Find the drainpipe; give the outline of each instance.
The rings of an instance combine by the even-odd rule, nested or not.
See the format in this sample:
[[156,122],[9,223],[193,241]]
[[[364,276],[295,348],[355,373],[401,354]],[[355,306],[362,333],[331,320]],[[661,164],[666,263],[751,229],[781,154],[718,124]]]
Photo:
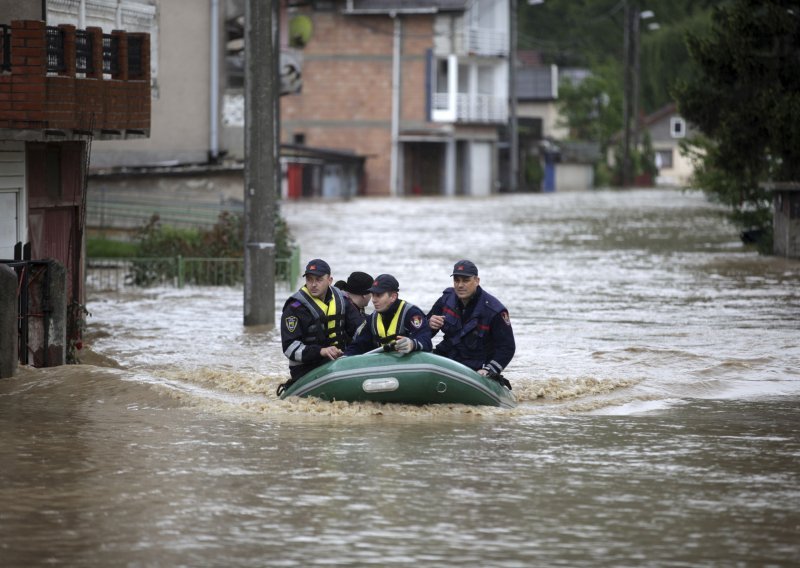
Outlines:
[[85,0],[80,0],[78,16],[78,29],[85,29],[86,25],[86,5]]
[[210,103],[209,116],[210,122],[209,145],[209,160],[216,163],[219,153],[219,135],[218,131],[219,109],[219,46],[220,42],[219,33],[219,0],[210,0],[211,11],[210,18],[211,22],[210,41]]
[[392,73],[392,107],[391,130],[391,149],[390,172],[390,193],[393,197],[399,194],[399,132],[400,110],[401,82],[401,57],[402,23],[401,19],[395,12],[390,15],[394,20],[393,66]]

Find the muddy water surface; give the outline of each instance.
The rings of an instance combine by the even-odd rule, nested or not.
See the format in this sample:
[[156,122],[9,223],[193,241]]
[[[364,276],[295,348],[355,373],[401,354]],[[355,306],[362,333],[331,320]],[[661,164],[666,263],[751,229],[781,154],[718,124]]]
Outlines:
[[284,204],[283,210],[306,258],[325,257],[341,279],[354,270],[395,273],[404,298],[427,309],[446,285],[454,260],[467,256],[479,265],[483,285],[510,309],[519,351],[506,373],[521,403],[514,411],[462,407],[420,408],[277,400],[273,389],[288,376],[276,332],[242,328],[242,289],[130,290],[92,295],[85,365],[50,369],[23,369],[0,387],[0,565],[175,565],[210,566],[405,565],[448,566],[791,565],[800,554],[800,346],[800,263],[758,256],[740,246],[735,230],[699,195],[668,191],[578,194],[505,196],[484,200],[396,199]]

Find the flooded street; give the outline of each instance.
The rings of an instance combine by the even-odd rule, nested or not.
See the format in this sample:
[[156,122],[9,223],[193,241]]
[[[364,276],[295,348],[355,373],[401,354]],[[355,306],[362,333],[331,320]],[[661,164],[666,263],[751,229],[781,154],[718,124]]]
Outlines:
[[[403,407],[276,399],[275,388],[289,376],[278,332],[243,329],[242,289],[156,289],[92,294],[84,365],[47,369],[22,369],[16,378],[0,381],[0,565],[126,566],[565,566],[794,565],[800,549],[800,262],[760,256],[742,247],[735,229],[700,194],[654,190],[502,196],[489,199],[375,199],[336,203],[284,203],[281,207],[305,259],[326,258],[339,280],[355,270],[396,275],[403,298],[427,310],[449,283],[453,262],[466,256],[479,266],[482,286],[502,300],[510,312],[518,350],[506,373],[520,402],[514,411],[464,407]],[[289,289],[277,292],[278,314]]]

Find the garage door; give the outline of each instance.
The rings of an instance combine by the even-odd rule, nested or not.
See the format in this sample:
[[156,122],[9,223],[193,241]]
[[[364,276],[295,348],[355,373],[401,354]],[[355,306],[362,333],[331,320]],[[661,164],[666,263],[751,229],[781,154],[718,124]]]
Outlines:
[[17,193],[4,192],[0,191],[0,259],[13,259],[14,247],[17,241]]
[[20,215],[23,209],[21,201],[24,196],[23,190],[25,182],[25,154],[23,142],[9,141],[0,141],[0,259],[13,259],[14,246],[20,240],[25,225],[21,226]]

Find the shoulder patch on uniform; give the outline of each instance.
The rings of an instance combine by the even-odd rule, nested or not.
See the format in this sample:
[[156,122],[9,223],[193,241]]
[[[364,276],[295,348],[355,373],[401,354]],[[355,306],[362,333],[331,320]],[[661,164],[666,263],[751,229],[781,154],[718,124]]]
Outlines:
[[421,315],[415,315],[411,317],[410,322],[413,327],[417,329],[418,329],[422,326],[423,318]]
[[510,321],[510,317],[508,311],[503,311],[500,313],[501,317],[506,324],[506,325],[510,326],[511,325]]
[[289,316],[285,318],[285,323],[287,330],[291,333],[293,333],[297,327],[298,322],[298,318],[295,316]]
[[289,305],[294,308],[298,307],[302,305],[300,301],[295,300]]

